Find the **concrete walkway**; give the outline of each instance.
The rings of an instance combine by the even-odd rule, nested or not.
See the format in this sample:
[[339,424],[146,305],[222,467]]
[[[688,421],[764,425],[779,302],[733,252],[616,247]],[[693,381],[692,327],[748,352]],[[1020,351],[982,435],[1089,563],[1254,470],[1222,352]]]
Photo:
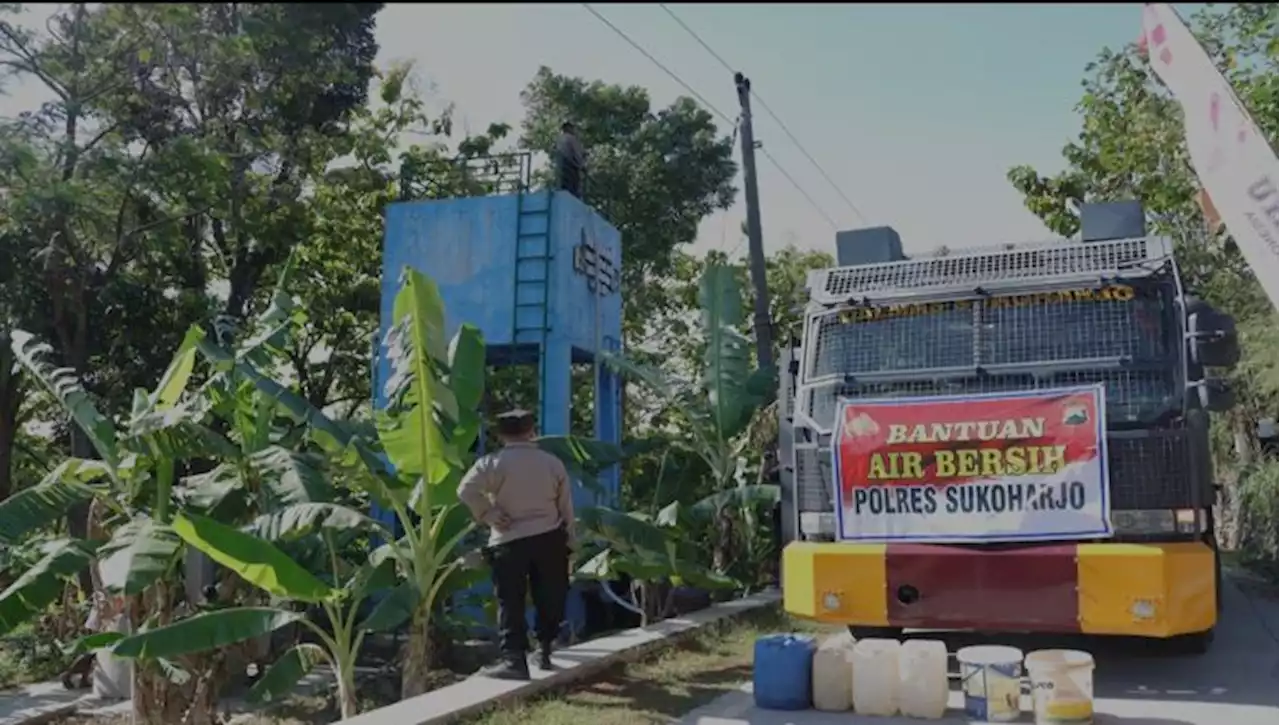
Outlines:
[[[1174,657],[1151,652],[1141,641],[1082,638],[1030,641],[1001,638],[1003,642],[1028,649],[1049,646],[1064,646],[1092,651],[1098,664],[1095,673],[1096,725],[1275,725],[1280,714],[1277,704],[1278,681],[1277,602],[1247,595],[1234,585],[1224,588],[1224,610],[1212,650],[1200,657]],[[749,682],[740,691],[724,696],[684,717],[679,725],[881,725],[922,722],[903,718],[860,717],[851,713],[773,712],[754,708]],[[952,687],[949,717],[940,723],[968,723],[962,712],[962,695]],[[973,638],[945,636],[950,648],[975,643]],[[1024,712],[1031,706],[1024,698]]]
[[67,690],[58,682],[42,682],[8,690],[0,690],[0,725],[13,725],[54,720],[78,708],[78,703],[83,702],[92,707],[100,707],[108,704],[95,699],[87,690]]

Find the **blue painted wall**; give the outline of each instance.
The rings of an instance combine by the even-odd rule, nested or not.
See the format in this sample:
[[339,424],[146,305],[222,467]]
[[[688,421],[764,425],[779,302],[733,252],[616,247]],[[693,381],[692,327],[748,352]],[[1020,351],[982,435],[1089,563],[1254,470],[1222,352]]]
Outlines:
[[[479,327],[490,350],[490,360],[503,357],[493,353],[512,346],[539,346],[545,356],[538,427],[546,436],[570,432],[571,361],[588,361],[598,350],[620,350],[622,302],[617,276],[621,268],[621,234],[590,207],[566,192],[539,191],[527,194],[402,202],[388,206],[385,216],[380,340],[385,337],[402,271],[407,265],[431,277],[437,283],[446,307],[447,334],[452,336],[464,321]],[[602,369],[597,382],[596,439],[620,443],[621,385],[616,376]],[[615,274],[614,290],[606,293],[575,265],[575,251],[583,244],[593,247]],[[602,477],[603,496],[598,499],[581,486],[575,487],[575,504],[616,503],[620,484],[617,470]],[[390,369],[380,344],[375,366],[375,404],[380,407],[386,402],[381,389]],[[545,308],[547,331],[540,332]]]
[[[545,192],[533,192],[520,201],[516,195],[402,202],[389,205],[386,211],[383,262],[382,319],[385,334],[401,270],[408,265],[430,276],[439,286],[446,306],[449,336],[465,321],[480,327],[488,345],[511,345],[517,292],[516,286],[517,256],[533,257],[543,252],[548,230],[552,255],[549,285],[520,285],[520,302],[540,302],[540,293],[549,292],[550,338],[567,342],[582,351],[596,351],[596,296],[591,293],[587,277],[573,272],[574,247],[583,242],[594,243],[618,271],[621,266],[621,234],[592,209],[566,192],[556,192],[553,199]],[[599,326],[603,337],[616,339],[621,329],[622,300],[618,293],[599,298]],[[536,276],[540,261],[533,259],[520,262],[522,277]],[[521,328],[533,325],[536,308],[520,309]],[[550,220],[529,213],[546,208],[550,200]],[[379,360],[378,380],[385,379],[385,361]],[[523,215],[524,224],[517,244],[517,223]]]
[[[539,191],[528,194],[403,202],[390,205],[385,212],[380,342],[393,322],[391,315],[403,268],[408,266],[430,276],[439,287],[446,309],[446,328],[451,337],[464,321],[479,327],[485,339],[491,363],[518,359],[535,364],[541,354],[539,429],[546,435],[569,433],[571,393],[571,362],[589,362],[597,351],[619,351],[621,344],[622,301],[620,292],[621,240],[619,232],[595,211],[566,192]],[[601,365],[596,378],[595,438],[605,441],[621,443],[621,381]],[[620,494],[620,476],[617,468],[600,477],[603,491],[599,497],[580,485],[574,487],[575,506],[617,505]],[[584,244],[603,260],[596,267],[611,268],[614,281],[609,291],[575,262]],[[375,406],[385,405],[382,385],[389,373],[389,363],[379,342],[374,369]],[[570,596],[568,618],[574,630],[582,627],[582,593],[577,590]],[[375,511],[377,517],[392,524],[395,516]]]

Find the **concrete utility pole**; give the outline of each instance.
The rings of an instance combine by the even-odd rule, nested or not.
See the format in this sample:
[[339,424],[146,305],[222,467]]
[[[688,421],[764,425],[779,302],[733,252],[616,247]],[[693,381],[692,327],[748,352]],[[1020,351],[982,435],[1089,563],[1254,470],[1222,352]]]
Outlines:
[[735,73],[734,78],[741,110],[739,131],[741,136],[750,270],[755,297],[753,326],[755,331],[758,365],[763,368],[773,366],[771,324],[765,260],[763,245],[755,160],[756,144],[754,140],[750,104],[750,80],[740,73]]

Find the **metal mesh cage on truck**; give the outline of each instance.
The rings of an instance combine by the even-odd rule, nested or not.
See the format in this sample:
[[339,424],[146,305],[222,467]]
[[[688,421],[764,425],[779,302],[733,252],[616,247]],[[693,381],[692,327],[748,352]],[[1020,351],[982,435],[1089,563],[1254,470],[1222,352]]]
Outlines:
[[824,270],[810,276],[811,301],[805,322],[792,401],[786,404],[796,429],[794,477],[799,511],[832,511],[829,441],[839,400],[937,396],[1025,391],[1102,383],[1106,389],[1113,508],[1146,509],[1188,506],[1208,480],[1194,464],[1195,433],[1176,426],[1183,411],[1185,389],[1178,284],[1166,244],[1154,238],[1108,242],[1025,246],[957,256]]
[[926,297],[930,294],[950,296],[986,285],[998,285],[1014,292],[1020,287],[1036,288],[1046,282],[1061,283],[1086,282],[1120,276],[1159,264],[1172,256],[1169,244],[1163,238],[1143,238],[1080,243],[1048,242],[1005,246],[996,250],[970,250],[941,257],[826,269],[811,273],[809,286],[811,299],[819,304],[842,304],[854,298]]

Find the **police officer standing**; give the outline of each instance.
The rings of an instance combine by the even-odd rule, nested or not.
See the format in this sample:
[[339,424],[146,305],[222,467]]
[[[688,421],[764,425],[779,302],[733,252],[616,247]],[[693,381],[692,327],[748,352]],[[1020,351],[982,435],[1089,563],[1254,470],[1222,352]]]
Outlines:
[[526,410],[513,410],[498,417],[497,431],[503,445],[497,452],[479,458],[459,486],[459,497],[477,521],[491,530],[485,555],[492,571],[492,580],[497,600],[502,660],[480,674],[501,679],[529,680],[528,643],[525,610],[526,595],[531,589],[536,613],[536,635],[540,645],[538,663],[541,669],[551,670],[551,651],[563,618],[569,582],[569,552],[575,545],[573,531],[574,515],[569,478],[563,462],[536,446],[534,416]]
[[586,171],[586,155],[584,147],[577,135],[577,130],[573,122],[564,122],[561,127],[561,133],[555,144],[554,157],[558,187],[569,192],[579,199],[583,199],[583,184]]

